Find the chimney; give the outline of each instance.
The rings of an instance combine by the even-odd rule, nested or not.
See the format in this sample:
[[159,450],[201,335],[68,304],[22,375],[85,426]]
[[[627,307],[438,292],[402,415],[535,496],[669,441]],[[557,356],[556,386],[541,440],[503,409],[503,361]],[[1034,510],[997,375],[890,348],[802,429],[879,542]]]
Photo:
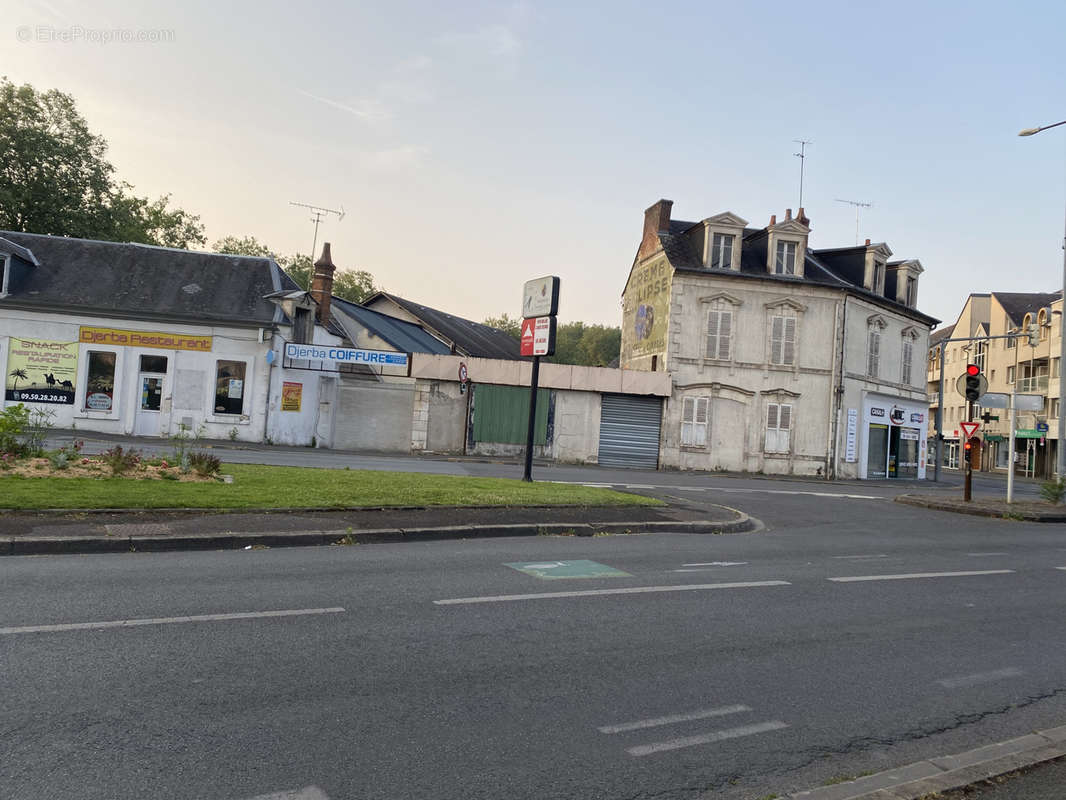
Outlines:
[[672,201],[661,199],[645,211],[644,227],[642,241],[638,253],[639,260],[655,252],[661,245],[657,234],[668,232],[670,224]]
[[809,228],[810,219],[805,215],[805,211],[803,207],[800,207],[796,218],[798,222]]
[[786,212],[785,221],[791,221],[792,219],[792,209],[787,207]]
[[319,324],[328,324],[334,275],[336,268],[331,259],[330,243],[326,242],[323,247],[322,255],[314,264],[314,270],[311,284],[310,293],[317,303],[317,317]]
[[871,241],[868,237],[865,241],[865,246],[868,247],[870,246],[871,242]]
[[771,216],[768,228],[769,227],[772,227],[776,225],[777,217],[776,219],[776,214],[772,215]]

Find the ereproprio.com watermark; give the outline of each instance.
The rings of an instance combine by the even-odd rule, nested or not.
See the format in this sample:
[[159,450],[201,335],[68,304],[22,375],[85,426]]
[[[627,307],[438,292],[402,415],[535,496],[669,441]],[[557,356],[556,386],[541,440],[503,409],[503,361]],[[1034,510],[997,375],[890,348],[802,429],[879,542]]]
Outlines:
[[169,43],[176,41],[175,31],[171,29],[135,29],[113,28],[93,28],[77,25],[62,27],[47,25],[23,25],[16,28],[16,39],[23,43],[52,43],[71,44],[84,42],[92,44]]

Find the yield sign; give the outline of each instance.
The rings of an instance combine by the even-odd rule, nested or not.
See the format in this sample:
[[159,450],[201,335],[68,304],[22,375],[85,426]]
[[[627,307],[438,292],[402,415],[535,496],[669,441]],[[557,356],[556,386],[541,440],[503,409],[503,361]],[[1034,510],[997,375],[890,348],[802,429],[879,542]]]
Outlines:
[[964,438],[967,440],[974,437],[980,426],[980,422],[960,422],[959,426],[962,430]]

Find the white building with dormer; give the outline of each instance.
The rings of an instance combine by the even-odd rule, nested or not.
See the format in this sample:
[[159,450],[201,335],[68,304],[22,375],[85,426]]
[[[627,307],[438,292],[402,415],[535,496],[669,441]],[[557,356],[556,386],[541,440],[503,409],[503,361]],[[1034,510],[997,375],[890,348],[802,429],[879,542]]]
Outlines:
[[924,478],[928,408],[924,367],[930,329],[938,322],[917,310],[918,279],[924,270],[917,259],[891,261],[892,250],[884,243],[818,250],[809,247],[810,223],[802,208],[759,229],[730,211],[694,223],[671,219],[672,201],[661,200],[646,211],[643,237],[623,293],[621,368],[670,372],[674,389],[661,410],[659,467],[666,468],[736,471],[848,478]]

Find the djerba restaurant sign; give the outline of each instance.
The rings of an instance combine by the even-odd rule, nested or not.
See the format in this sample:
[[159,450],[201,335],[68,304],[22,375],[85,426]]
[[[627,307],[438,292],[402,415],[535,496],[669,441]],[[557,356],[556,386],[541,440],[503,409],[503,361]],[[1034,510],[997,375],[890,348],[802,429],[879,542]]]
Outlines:
[[321,345],[287,343],[285,347],[285,357],[291,360],[305,360],[325,362],[336,364],[358,364],[407,367],[408,363],[408,354],[398,352],[336,347]]

